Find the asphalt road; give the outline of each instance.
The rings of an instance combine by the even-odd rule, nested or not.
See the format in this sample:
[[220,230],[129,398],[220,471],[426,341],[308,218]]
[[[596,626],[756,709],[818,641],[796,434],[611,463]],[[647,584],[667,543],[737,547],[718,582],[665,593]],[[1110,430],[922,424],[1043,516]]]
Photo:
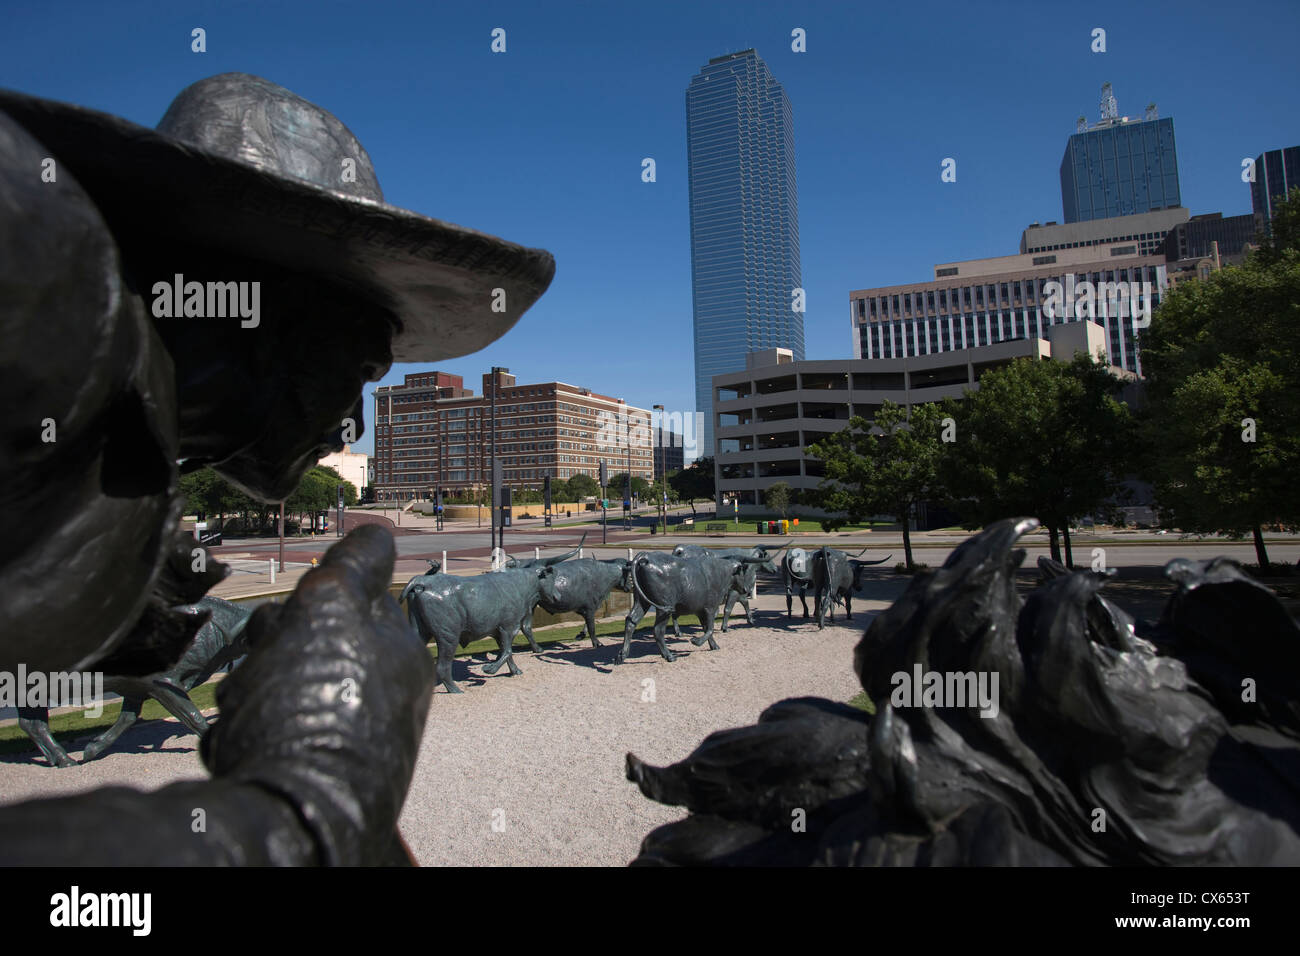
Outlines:
[[[1255,550],[1250,540],[1157,538],[1118,541],[1108,536],[1080,535],[1073,537],[1075,566],[1089,566],[1097,556],[1105,567],[1162,567],[1175,557],[1208,558],[1221,554],[1243,563],[1256,563]],[[730,534],[724,537],[697,535],[658,537],[639,533],[632,535],[610,529],[609,547],[623,554],[629,546],[638,549],[680,543],[695,543],[724,548],[756,545],[814,547],[824,544],[854,553],[866,547],[865,560],[875,560],[892,554],[894,562],[904,560],[900,533],[780,536]],[[399,535],[394,538],[399,558],[440,558],[444,549],[449,556],[486,557],[490,549],[490,535],[487,530],[430,532]],[[556,554],[577,546],[583,531],[587,532],[585,548],[600,548],[600,527],[585,529],[508,529],[505,535],[505,547],[508,553],[531,556],[534,547],[541,547],[543,554]],[[912,544],[914,560],[937,568],[965,535],[948,535],[938,538],[915,535]],[[270,558],[278,553],[278,542],[265,539],[231,540],[213,552],[217,554],[244,553]],[[322,553],[338,539],[324,536],[315,539],[285,541],[287,560],[307,560]],[[1300,559],[1300,537],[1279,537],[1267,543],[1270,562],[1295,565]],[[1051,555],[1046,536],[1030,535],[1022,542],[1030,554],[1026,563],[1031,565],[1039,555]],[[1104,554],[1093,554],[1098,547]]]

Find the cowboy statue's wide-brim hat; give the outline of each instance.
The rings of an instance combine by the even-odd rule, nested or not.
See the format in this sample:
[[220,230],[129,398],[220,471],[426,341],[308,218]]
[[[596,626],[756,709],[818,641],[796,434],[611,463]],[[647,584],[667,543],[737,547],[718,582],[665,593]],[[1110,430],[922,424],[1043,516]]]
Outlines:
[[84,107],[0,89],[0,111],[6,112],[52,152],[90,194],[115,232],[119,223],[138,229],[143,220],[166,237],[310,275],[342,286],[385,309],[397,323],[391,355],[396,362],[432,361],[465,355],[485,347],[508,331],[549,286],[555,267],[551,254],[386,204],[368,154],[347,127],[331,113],[274,83],[248,74],[226,73],[195,82],[176,97],[155,130]]

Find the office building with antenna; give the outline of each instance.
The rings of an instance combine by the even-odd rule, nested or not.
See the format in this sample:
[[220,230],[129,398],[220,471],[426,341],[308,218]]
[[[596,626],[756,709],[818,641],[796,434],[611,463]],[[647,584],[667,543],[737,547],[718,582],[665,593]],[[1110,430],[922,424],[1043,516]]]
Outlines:
[[1066,224],[1179,208],[1181,201],[1173,122],[1171,118],[1159,118],[1155,104],[1149,104],[1142,119],[1121,116],[1110,82],[1102,87],[1099,122],[1089,127],[1084,116],[1078,119],[1076,131],[1069,139],[1060,167],[1060,175],[1064,220]]

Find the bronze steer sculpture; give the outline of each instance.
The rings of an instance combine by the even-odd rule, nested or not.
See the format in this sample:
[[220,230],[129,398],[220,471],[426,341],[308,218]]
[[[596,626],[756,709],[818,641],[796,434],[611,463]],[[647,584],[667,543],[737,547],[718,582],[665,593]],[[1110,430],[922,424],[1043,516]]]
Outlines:
[[[722,631],[727,631],[731,612],[738,601],[744,609],[746,622],[750,625],[754,624],[749,601],[750,594],[754,592],[758,569],[757,564],[747,567],[742,583],[743,589],[733,587],[728,593],[723,610]],[[731,549],[709,549],[699,545],[678,545],[672,553],[677,556],[712,556],[732,558],[750,557],[768,559],[772,552],[763,545],[756,545],[748,549],[735,548]],[[673,621],[676,636],[680,639],[680,631],[677,626],[677,618],[674,614]],[[788,544],[774,550],[779,551],[789,548]]]
[[522,627],[532,645],[531,618],[533,610],[543,598],[553,603],[559,598],[554,589],[555,567],[541,567],[490,572],[471,577],[440,575],[428,577],[419,591],[413,591],[407,607],[408,617],[424,642],[437,641],[437,679],[449,693],[462,693],[452,679],[452,664],[457,647],[483,637],[493,636],[500,650],[498,657],[484,667],[484,674],[495,674],[504,662],[512,676],[521,673],[512,656],[512,640]]
[[847,620],[852,620],[851,607],[852,594],[860,590],[862,570],[868,566],[881,564],[889,560],[892,555],[878,561],[859,561],[836,549],[822,547],[812,555],[812,575],[814,590],[814,611],[819,629],[824,628],[827,610],[833,622],[833,605],[843,603]]
[[[792,548],[782,557],[781,574],[785,589],[788,619],[792,616],[792,603],[793,593],[797,589],[803,610],[803,618],[807,620],[810,616],[806,601],[807,588],[814,586],[812,564],[816,551],[799,548]],[[855,558],[865,554],[867,549],[863,548]]]
[[793,593],[796,588],[803,608],[803,619],[810,618],[806,600],[807,589],[813,584],[811,565],[814,552],[801,548],[795,548],[790,550],[783,556],[780,569],[785,591],[787,608],[787,618],[792,617],[792,604]]
[[[103,690],[123,696],[121,714],[114,724],[86,745],[83,755],[83,763],[97,758],[137,721],[147,698],[154,698],[192,732],[202,737],[209,724],[188,696],[187,692],[209,680],[216,671],[242,657],[247,650],[243,632],[251,611],[219,598],[206,596],[195,604],[176,608],[176,612],[194,616],[210,614],[175,666],[168,670],[143,677],[106,676]],[[32,739],[52,766],[71,767],[77,764],[52,736],[48,724],[48,709],[44,707],[21,707],[19,711],[18,725]]]
[[719,649],[713,635],[714,618],[732,590],[747,590],[745,572],[751,564],[775,574],[775,567],[770,558],[749,557],[729,558],[710,555],[696,556],[641,552],[632,562],[631,577],[636,598],[626,620],[624,641],[615,661],[619,663],[626,661],[632,635],[640,621],[651,607],[655,609],[654,635],[662,655],[668,662],[677,659],[665,643],[666,624],[672,617],[685,613],[696,615],[703,626],[703,633],[691,640],[697,647],[707,642],[711,650]]
[[[537,605],[549,613],[576,611],[583,616],[586,628],[575,636],[579,640],[585,635],[590,639],[593,649],[601,646],[596,636],[595,615],[615,587],[625,592],[631,592],[633,588],[631,580],[631,563],[628,559],[598,560],[593,559],[569,562],[556,570],[553,583],[554,599],[543,597]],[[531,636],[531,625],[527,631]]]

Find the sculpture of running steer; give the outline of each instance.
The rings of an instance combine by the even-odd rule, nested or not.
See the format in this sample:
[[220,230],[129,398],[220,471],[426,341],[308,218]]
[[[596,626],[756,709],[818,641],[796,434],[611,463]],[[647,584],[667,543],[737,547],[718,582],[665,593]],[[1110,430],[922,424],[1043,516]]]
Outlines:
[[830,610],[830,619],[834,621],[833,604],[843,603],[847,620],[852,620],[851,607],[852,594],[861,589],[861,571],[868,566],[881,564],[888,560],[892,555],[878,561],[861,561],[851,558],[844,551],[823,547],[812,555],[812,574],[815,600],[814,611],[819,629],[824,628],[827,611]]
[[666,625],[671,617],[685,613],[697,615],[703,626],[703,633],[691,640],[697,647],[707,642],[712,650],[719,649],[713,635],[714,618],[731,590],[747,591],[745,571],[751,564],[775,574],[775,567],[770,558],[749,557],[727,558],[709,555],[696,556],[641,552],[632,562],[631,577],[636,598],[626,620],[624,641],[616,659],[619,664],[626,660],[632,635],[640,621],[651,607],[655,609],[654,635],[664,659],[672,662],[676,657],[666,646],[665,637]]
[[787,618],[792,617],[792,604],[793,590],[797,588],[803,611],[803,618],[808,620],[809,616],[806,600],[807,589],[813,583],[811,563],[814,552],[801,548],[793,548],[782,557],[781,574],[785,590],[787,609]]
[[559,599],[554,587],[555,567],[498,570],[470,577],[446,575],[427,576],[422,589],[413,590],[407,606],[408,617],[425,643],[437,641],[437,679],[449,693],[461,693],[452,679],[452,664],[457,647],[483,637],[494,637],[500,650],[498,657],[484,667],[484,674],[495,674],[504,662],[513,676],[521,673],[513,659],[511,647],[514,636],[522,627],[533,649],[537,650],[531,631],[531,616],[533,610],[543,598],[553,603]]
[[[106,676],[103,684],[105,692],[121,694],[123,702],[119,718],[113,725],[85,746],[82,763],[97,758],[137,721],[146,699],[153,697],[192,732],[201,736],[209,729],[207,722],[188,696],[188,691],[206,682],[219,669],[242,657],[247,650],[242,631],[252,611],[216,597],[206,596],[195,604],[176,608],[177,612],[195,615],[211,613],[175,666],[169,670],[144,677]],[[19,713],[18,726],[33,740],[52,766],[69,767],[77,765],[49,732],[47,707],[21,707]]]
[[601,646],[596,636],[595,615],[615,587],[625,592],[632,592],[631,563],[628,559],[570,561],[557,569],[553,584],[555,600],[544,597],[538,604],[542,609],[553,614],[568,611],[581,613],[586,627],[575,636],[579,641],[585,634],[590,640],[593,648]]
[[[728,593],[723,610],[722,631],[727,631],[731,611],[738,601],[744,609],[746,622],[750,625],[754,624],[749,601],[756,585],[758,566],[749,566],[745,571],[743,582],[743,590],[733,587]],[[751,557],[769,559],[769,549],[760,544],[748,549],[709,549],[699,545],[678,545],[672,553],[677,556],[712,556],[732,558]],[[673,615],[673,624],[677,639],[681,637],[676,615]],[[774,550],[779,551],[789,547],[788,544]]]

